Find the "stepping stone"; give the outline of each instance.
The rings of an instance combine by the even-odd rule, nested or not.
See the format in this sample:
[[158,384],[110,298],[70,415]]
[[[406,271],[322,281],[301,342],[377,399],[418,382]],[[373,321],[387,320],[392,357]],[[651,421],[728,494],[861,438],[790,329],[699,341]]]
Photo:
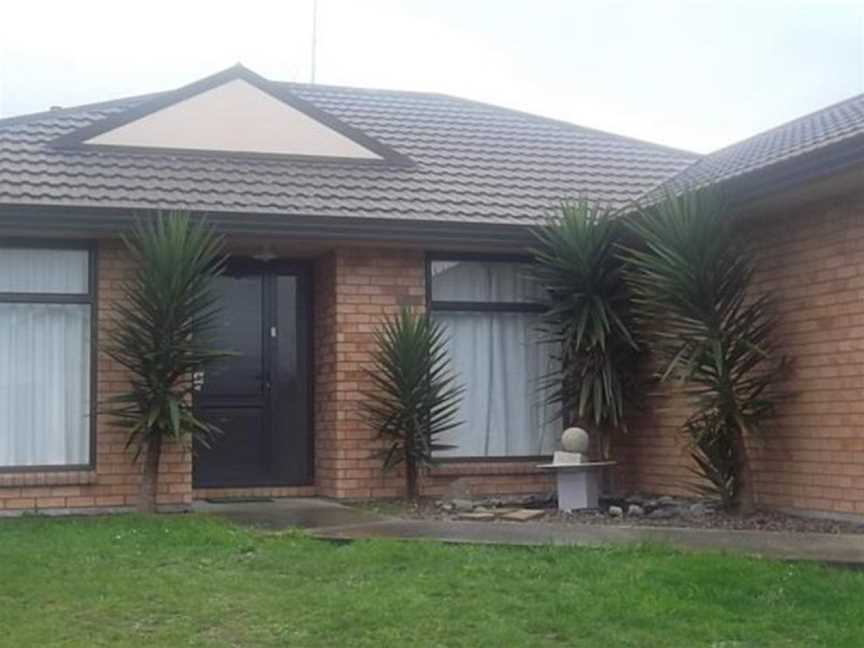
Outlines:
[[455,498],[450,501],[450,504],[454,507],[456,511],[463,512],[468,512],[472,511],[475,507],[475,503],[471,500],[463,499],[459,498]]
[[501,519],[506,520],[523,522],[540,518],[544,516],[545,511],[536,509],[522,509],[503,515]]
[[495,514],[488,512],[463,512],[458,515],[457,519],[461,520],[472,521],[491,521],[495,519]]
[[520,509],[512,507],[502,507],[496,508],[491,510],[498,518],[503,517],[512,513],[519,511]]

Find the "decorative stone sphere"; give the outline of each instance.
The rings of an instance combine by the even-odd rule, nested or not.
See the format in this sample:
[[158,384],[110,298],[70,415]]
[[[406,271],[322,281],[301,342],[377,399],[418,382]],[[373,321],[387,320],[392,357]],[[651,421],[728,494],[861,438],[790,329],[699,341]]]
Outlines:
[[561,437],[561,445],[563,450],[573,453],[586,453],[589,446],[589,435],[584,429],[577,427],[571,427],[564,430]]

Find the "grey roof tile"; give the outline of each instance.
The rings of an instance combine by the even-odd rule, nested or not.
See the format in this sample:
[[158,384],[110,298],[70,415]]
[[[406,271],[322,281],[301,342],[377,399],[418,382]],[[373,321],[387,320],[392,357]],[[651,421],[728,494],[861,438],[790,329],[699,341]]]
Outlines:
[[621,207],[691,163],[697,155],[507,109],[442,95],[286,83],[276,84],[413,160],[413,166],[312,162],[300,160],[202,156],[192,153],[140,152],[51,148],[50,141],[100,120],[134,108],[155,95],[4,120],[0,120],[0,203],[51,206],[146,208],[186,208],[207,212],[229,212],[310,216],[333,216],[524,224],[538,223],[559,200],[580,196]]
[[697,159],[693,163],[646,194],[645,198],[656,197],[667,190],[674,191],[690,189],[717,184],[769,169],[776,165],[828,149],[832,146],[848,142],[856,137],[864,136],[864,93],[789,122]]

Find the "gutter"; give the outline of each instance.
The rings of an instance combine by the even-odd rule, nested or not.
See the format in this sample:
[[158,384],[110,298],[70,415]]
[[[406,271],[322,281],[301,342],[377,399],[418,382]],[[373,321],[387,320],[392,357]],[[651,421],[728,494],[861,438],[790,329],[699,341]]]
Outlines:
[[[394,244],[418,244],[461,248],[491,247],[501,249],[523,249],[535,240],[530,225],[487,223],[429,221],[412,221],[376,218],[344,218],[210,212],[191,212],[205,218],[224,234],[256,236],[275,236],[310,241],[372,242]],[[20,205],[2,205],[0,209],[0,236],[27,233],[79,236],[117,236],[130,228],[137,217],[147,217],[161,210],[133,210],[73,207],[51,207]]]
[[858,166],[864,165],[864,133],[831,145],[826,146],[811,152],[738,177],[722,181],[719,185],[728,197],[732,206],[743,209],[758,201],[771,198],[795,188],[802,188],[808,184],[846,173]]

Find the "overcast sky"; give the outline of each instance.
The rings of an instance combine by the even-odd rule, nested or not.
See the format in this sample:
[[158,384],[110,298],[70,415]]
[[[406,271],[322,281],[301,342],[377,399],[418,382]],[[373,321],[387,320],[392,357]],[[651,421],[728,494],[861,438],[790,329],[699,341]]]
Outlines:
[[[864,0],[637,1],[569,0],[318,0],[318,83],[443,92],[535,112],[589,126],[705,153],[852,95],[864,92]],[[4,3],[0,15],[0,117],[39,111],[54,105],[68,106],[177,87],[239,62],[270,79],[306,81],[310,78],[311,0],[256,1],[67,0]]]

